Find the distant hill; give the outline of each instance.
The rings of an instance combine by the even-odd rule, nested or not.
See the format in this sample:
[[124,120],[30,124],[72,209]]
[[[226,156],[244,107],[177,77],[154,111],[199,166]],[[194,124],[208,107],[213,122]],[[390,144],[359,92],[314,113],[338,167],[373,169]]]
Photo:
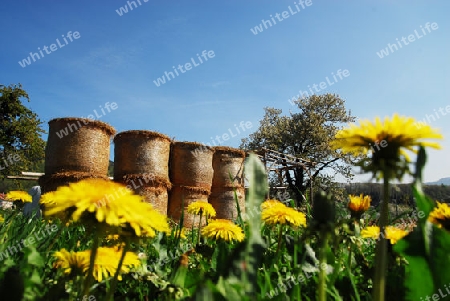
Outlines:
[[435,182],[433,182],[423,183],[426,185],[443,185],[450,186],[450,177],[445,177],[447,178],[442,178]]
[[[379,183],[351,183],[349,184],[344,184],[343,188],[345,188],[346,194],[350,194],[357,195],[362,194],[371,196],[373,205],[377,205],[381,201],[383,190],[383,185]],[[414,204],[413,192],[411,184],[397,184],[392,186],[391,199],[396,201],[399,204]],[[423,188],[425,194],[434,200],[438,200],[442,202],[446,202],[450,203],[450,185],[432,184],[427,183]],[[436,183],[441,182],[437,181]]]

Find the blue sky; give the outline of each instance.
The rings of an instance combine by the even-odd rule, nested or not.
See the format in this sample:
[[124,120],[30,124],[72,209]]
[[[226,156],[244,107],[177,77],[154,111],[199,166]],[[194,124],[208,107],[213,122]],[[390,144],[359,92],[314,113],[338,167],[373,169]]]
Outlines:
[[[362,118],[391,115],[395,112],[422,120],[428,115],[439,116],[430,122],[446,135],[450,126],[450,114],[444,110],[450,104],[450,22],[448,18],[450,1],[312,1],[301,6],[298,1],[193,1],[134,1],[137,7],[130,8],[126,1],[31,1],[17,0],[3,3],[0,12],[0,33],[3,40],[0,59],[0,83],[7,85],[21,82],[31,99],[30,107],[38,114],[48,131],[48,120],[59,117],[86,117],[109,102],[116,102],[118,107],[100,118],[120,131],[139,129],[161,132],[177,140],[208,143],[216,136],[234,130],[234,123],[251,122],[253,126],[222,144],[237,147],[242,139],[256,129],[267,105],[288,112],[295,108],[287,101],[307,88],[333,78],[339,70],[348,70],[346,76],[323,89],[318,93],[336,93],[346,100],[346,106],[356,116]],[[449,138],[443,142],[443,151],[429,151],[429,161],[425,173],[425,181],[434,181],[450,175]],[[198,64],[158,86],[153,83],[167,72],[174,72],[172,66],[185,65],[193,60]],[[58,42],[64,47],[56,46],[42,57],[23,68],[18,62],[28,58],[30,54]],[[265,20],[271,20],[270,15],[277,21],[257,34],[251,32]],[[200,63],[196,56],[212,50],[215,55]],[[387,46],[411,35],[414,41],[398,42],[402,47]],[[67,40],[69,31],[79,33],[78,39]],[[120,15],[115,11],[125,6],[129,12]],[[382,48],[390,54],[380,58]]]

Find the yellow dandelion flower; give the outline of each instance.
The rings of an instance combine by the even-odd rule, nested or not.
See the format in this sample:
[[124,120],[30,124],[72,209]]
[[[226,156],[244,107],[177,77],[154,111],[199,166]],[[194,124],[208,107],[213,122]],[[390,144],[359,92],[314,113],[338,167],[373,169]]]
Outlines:
[[[156,231],[167,233],[170,233],[170,228],[168,222],[167,216],[161,214],[152,207],[147,203],[141,202],[133,205],[129,204],[125,206],[128,213],[126,216],[126,225],[124,234],[130,230],[134,233],[139,236],[143,236],[151,238],[156,236]],[[120,211],[120,204],[119,209]]]
[[430,147],[440,149],[439,143],[427,141],[429,139],[443,139],[443,137],[438,131],[425,124],[421,125],[412,118],[394,114],[392,118],[386,117],[383,123],[378,116],[374,122],[367,120],[361,120],[359,126],[352,124],[348,127],[337,132],[335,139],[331,144],[332,148],[339,149],[344,153],[351,153],[357,155],[364,155],[371,154],[371,164],[365,167],[365,171],[381,172],[387,169],[393,172],[401,166],[402,170],[396,172],[397,178],[400,178],[406,170],[405,164],[411,161],[407,151],[417,152],[417,146]]
[[232,222],[232,221],[224,219],[216,219],[209,222],[209,224],[204,227],[201,231],[202,236],[212,239],[218,240],[231,241],[235,240],[240,242],[244,240],[245,236],[242,229],[237,225]]
[[84,253],[70,251],[70,252],[63,248],[59,251],[55,252],[53,255],[56,259],[54,266],[56,268],[61,268],[67,275],[72,273],[77,274],[82,274],[86,272],[89,266],[89,257],[86,257]]
[[77,221],[86,219],[88,221],[93,220],[113,226],[120,227],[131,230],[138,236],[144,235],[152,238],[156,235],[155,231],[166,232],[169,228],[166,217],[156,211],[148,204],[143,202],[141,196],[134,194],[134,192],[121,184],[106,180],[100,179],[87,179],[69,185],[60,187],[54,192],[48,194],[44,194],[40,202],[44,204],[44,216],[66,214],[68,218]]
[[[95,279],[99,282],[106,278],[114,276],[118,266],[122,252],[122,250],[118,248],[99,247],[97,250],[96,258],[95,258],[93,274]],[[125,274],[130,272],[133,267],[137,267],[142,263],[139,259],[138,255],[132,252],[126,252],[118,278],[120,280],[122,280],[121,274]],[[85,250],[87,251],[82,251],[83,255],[89,258],[91,250]]]
[[278,200],[274,199],[269,199],[265,201],[261,204],[261,209],[264,210],[277,205],[281,205],[286,206],[283,203]]
[[305,214],[294,209],[290,207],[285,206],[285,205],[281,203],[267,208],[262,211],[261,216],[264,222],[269,225],[286,224],[293,226],[306,226],[306,218]]
[[361,237],[366,238],[378,239],[380,234],[380,228],[377,226],[369,226],[360,231]]
[[336,135],[336,144],[341,147],[344,152],[349,152],[366,154],[370,151],[378,151],[384,148],[390,148],[394,147],[398,149],[402,147],[410,150],[411,147],[422,145],[440,149],[440,145],[434,142],[422,141],[425,139],[443,139],[443,137],[437,130],[432,128],[428,125],[417,126],[420,124],[410,117],[400,116],[395,113],[391,119],[385,117],[384,124],[378,116],[373,124],[370,120],[362,120],[359,127],[352,123],[350,127],[339,131]]
[[55,200],[57,196],[56,191],[51,191],[46,193],[41,196],[40,202],[42,205],[49,204],[56,204],[56,202]]
[[179,237],[182,239],[187,239],[186,232],[187,232],[186,228],[181,228],[181,232],[179,228],[176,232],[175,230],[174,237],[180,236]]
[[2,217],[0,214],[0,223],[3,223],[4,221],[3,215]]
[[437,205],[429,215],[428,220],[439,227],[442,227],[447,230],[450,231],[450,207],[447,203],[443,203],[437,202]]
[[187,210],[188,213],[198,215],[203,214],[201,215],[206,215],[210,217],[212,217],[216,216],[216,212],[215,210],[211,204],[204,201],[197,201],[188,205]]
[[[119,248],[113,248],[99,247],[95,258],[93,274],[94,278],[99,282],[106,278],[112,277],[116,272],[122,252]],[[53,256],[57,258],[56,262],[54,263],[54,267],[63,269],[66,274],[74,272],[85,275],[89,268],[90,250],[75,252],[62,249],[62,250],[55,252]],[[129,273],[132,267],[138,267],[141,263],[137,255],[132,252],[127,252],[124,259],[120,272],[123,274]],[[119,273],[118,280],[122,279]]]
[[6,201],[19,201],[32,203],[32,196],[27,193],[28,192],[22,191],[11,191],[6,194]]
[[[385,230],[386,234],[386,239],[390,240],[391,244],[394,244],[408,234],[408,232],[402,229],[397,228],[393,226],[387,226]],[[380,228],[377,226],[370,226],[368,227],[367,227],[361,231],[361,237],[366,238],[378,239],[380,235]]]
[[356,213],[360,212],[364,212],[368,210],[370,206],[371,198],[369,195],[363,196],[363,194],[360,194],[360,196],[350,195],[349,196],[350,200],[348,204],[348,207],[351,211]]
[[392,226],[387,226],[386,229],[386,238],[390,240],[391,244],[395,244],[397,241],[401,239],[408,234],[408,232],[402,229]]

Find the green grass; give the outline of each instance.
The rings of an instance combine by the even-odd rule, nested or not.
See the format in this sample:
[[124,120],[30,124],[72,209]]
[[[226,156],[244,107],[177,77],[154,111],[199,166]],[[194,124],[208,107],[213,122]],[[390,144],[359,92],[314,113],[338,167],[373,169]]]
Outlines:
[[[225,243],[202,238],[198,243],[198,233],[196,229],[184,238],[176,237],[176,226],[171,234],[160,234],[154,238],[141,239],[132,243],[130,249],[142,257],[142,265],[123,276],[115,291],[113,300],[318,300],[318,288],[324,284],[327,300],[372,301],[371,292],[374,272],[375,240],[362,238],[345,204],[335,202],[335,219],[319,222],[312,217],[318,213],[306,205],[299,209],[307,215],[307,227],[269,226],[262,223],[259,210],[250,210],[255,213],[250,216],[238,216],[236,223],[243,227],[246,238],[242,243]],[[90,296],[83,296],[77,284],[84,279],[66,274],[62,270],[54,268],[54,252],[63,249],[78,251],[91,248],[94,237],[81,225],[66,225],[56,220],[50,222],[38,219],[26,219],[18,210],[0,211],[5,220],[0,226],[0,251],[2,255],[0,269],[0,295],[2,300],[84,300],[104,300],[110,285],[110,278],[91,286]],[[389,300],[418,300],[436,291],[446,278],[449,265],[450,235],[444,230],[428,225],[422,219],[417,225],[413,233],[393,247],[389,245],[386,295]],[[247,197],[247,209],[258,208],[263,200],[266,190],[263,174],[255,162],[254,177],[250,176],[251,188]],[[359,227],[375,224],[377,212],[372,208],[361,217]],[[396,216],[391,205],[391,223],[395,223],[411,212],[410,208],[399,207]],[[428,212],[433,205],[419,190],[415,197],[421,201],[419,208]],[[34,242],[15,250],[14,245],[22,240]],[[100,237],[101,245],[112,246],[116,243]],[[421,284],[421,274],[425,278]],[[441,261],[436,262],[433,255]],[[328,238],[324,243],[324,234]]]

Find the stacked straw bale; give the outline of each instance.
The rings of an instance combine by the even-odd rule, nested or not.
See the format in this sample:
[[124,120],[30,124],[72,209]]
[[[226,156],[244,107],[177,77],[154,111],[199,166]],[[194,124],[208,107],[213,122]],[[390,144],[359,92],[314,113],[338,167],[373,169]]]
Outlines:
[[60,186],[66,185],[88,178],[99,178],[108,179],[107,175],[109,163],[110,147],[111,136],[115,134],[115,129],[109,125],[103,122],[89,119],[67,117],[69,118],[57,118],[49,121],[49,133],[45,153],[45,175],[39,178],[39,183],[42,193],[56,190]]
[[209,201],[216,211],[218,218],[233,220],[237,218],[238,214],[236,199],[237,199],[241,213],[245,213],[245,199],[244,176],[243,170],[244,168],[245,152],[239,149],[222,146],[214,146],[213,165],[214,174],[212,184],[211,193],[209,197]]
[[169,196],[169,201],[168,216],[177,222],[181,222],[181,218],[183,215],[183,226],[189,228],[198,223],[199,217],[188,213],[187,210],[188,205],[196,201],[201,201],[208,202],[208,197],[211,191],[213,175],[212,159],[214,151],[213,148],[194,142],[173,142],[172,145],[170,159],[170,177],[173,187]]
[[[178,223],[181,223],[181,219],[183,216],[183,226],[189,228],[193,226],[198,226],[200,220],[198,216],[188,213],[186,209],[192,203],[197,201],[208,202],[208,195],[210,194],[210,190],[204,188],[198,187],[186,186],[178,185],[173,187],[170,193],[169,197],[169,201],[168,216]],[[206,223],[205,222],[205,218],[202,218],[202,224]]]
[[82,172],[73,172],[67,171],[69,172],[64,172],[41,176],[38,181],[41,188],[41,192],[44,193],[57,190],[58,187],[62,186],[66,186],[71,183],[75,183],[84,179],[93,178],[97,178],[106,180],[110,179],[106,176],[100,175]]
[[132,130],[119,133],[115,136],[114,141],[115,146],[114,151],[114,180],[126,185],[144,198],[145,202],[152,204],[154,208],[162,214],[167,215],[168,205],[168,193],[172,186],[169,176],[169,163],[171,139],[167,136],[157,132],[140,130]]
[[[238,213],[235,198],[236,194],[241,212],[245,213],[245,195],[243,170],[245,157],[245,151],[224,146],[210,147],[194,142],[173,142],[168,136],[152,131],[132,130],[119,133],[114,138],[115,147],[114,160],[114,180],[125,185],[143,197],[145,202],[151,203],[155,209],[178,222],[183,215],[183,226],[191,227],[197,223],[199,217],[186,213],[188,205],[196,201],[210,202],[217,212],[216,218],[235,219]],[[58,118],[49,121],[49,133],[45,155],[45,175],[38,180],[43,193],[56,190],[60,186],[90,178],[108,179],[107,174],[109,164],[110,144],[111,138],[115,133],[115,129],[106,123],[83,118]]]

